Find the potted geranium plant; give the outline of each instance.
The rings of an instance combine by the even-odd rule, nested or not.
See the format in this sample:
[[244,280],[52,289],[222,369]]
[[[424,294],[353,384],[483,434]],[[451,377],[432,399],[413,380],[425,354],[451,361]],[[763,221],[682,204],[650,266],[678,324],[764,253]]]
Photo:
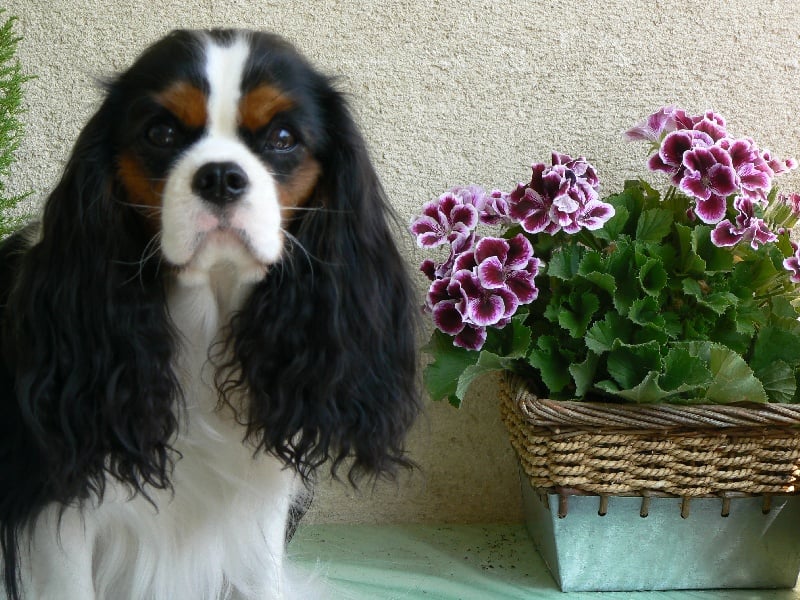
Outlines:
[[[563,518],[568,495],[600,495],[600,514],[608,511],[608,496],[639,496],[642,516],[649,514],[652,497],[680,498],[682,516],[687,518],[689,498],[723,497],[722,516],[730,514],[731,497],[794,493],[800,447],[795,429],[800,423],[800,314],[797,298],[800,275],[800,251],[789,235],[800,214],[800,194],[779,194],[773,178],[798,166],[795,159],[779,160],[749,138],[732,136],[723,117],[711,111],[697,115],[666,106],[626,133],[627,139],[648,142],[650,180],[629,180],[620,192],[601,197],[598,171],[587,160],[553,152],[551,164],[535,163],[531,180],[508,192],[486,191],[477,185],[454,188],[424,206],[409,228],[420,246],[438,253],[421,264],[430,284],[425,306],[436,328],[426,349],[432,358],[424,377],[431,396],[459,406],[473,378],[487,371],[504,372],[504,417],[524,470],[534,488],[557,496]],[[726,578],[726,568],[684,581],[661,577],[659,583],[621,574],[632,587],[718,587],[786,584],[791,577],[767,582],[761,573],[747,580]],[[560,575],[563,589],[625,589],[626,583],[567,581]],[[754,439],[771,441],[769,450],[754,450]],[[794,550],[790,568],[796,578],[800,555]],[[595,571],[609,573],[608,564],[596,564]]]

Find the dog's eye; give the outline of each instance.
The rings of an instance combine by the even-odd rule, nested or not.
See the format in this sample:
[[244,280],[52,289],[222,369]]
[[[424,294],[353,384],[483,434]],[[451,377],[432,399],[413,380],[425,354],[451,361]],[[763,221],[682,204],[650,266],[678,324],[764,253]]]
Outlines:
[[286,127],[280,126],[272,129],[268,132],[265,142],[265,150],[281,152],[288,152],[294,149],[298,145],[297,137],[292,130]]
[[178,135],[176,129],[172,126],[166,123],[156,123],[148,128],[145,135],[148,142],[154,146],[161,148],[168,148],[173,146],[176,144]]

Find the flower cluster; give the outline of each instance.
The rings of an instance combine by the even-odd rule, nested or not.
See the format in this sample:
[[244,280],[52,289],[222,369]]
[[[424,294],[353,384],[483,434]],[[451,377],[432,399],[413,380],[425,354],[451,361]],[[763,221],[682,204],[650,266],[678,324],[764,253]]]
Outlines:
[[[698,115],[666,106],[626,133],[629,139],[650,142],[649,169],[670,178],[662,191],[640,179],[626,181],[622,189],[600,198],[598,172],[584,159],[553,152],[550,164],[533,164],[531,180],[507,192],[471,186],[454,188],[427,204],[409,226],[420,247],[442,253],[420,265],[430,283],[425,306],[436,328],[426,349],[434,359],[425,368],[425,383],[432,397],[459,406],[475,377],[490,371],[510,371],[523,376],[537,393],[553,399],[607,399],[644,403],[800,402],[800,307],[796,302],[800,273],[800,244],[792,243],[790,233],[800,220],[800,194],[779,194],[773,178],[799,166],[795,159],[777,160],[749,138],[731,136],[724,118],[711,111]],[[494,227],[486,237],[480,227]]]
[[599,180],[594,168],[582,158],[574,159],[566,154],[552,153],[552,165],[534,164],[531,183],[520,184],[510,194],[496,190],[488,193],[478,186],[456,187],[424,205],[422,213],[413,220],[410,229],[420,247],[428,249],[447,244],[448,253],[444,261],[437,263],[427,258],[420,267],[431,282],[425,305],[439,330],[454,337],[454,345],[473,350],[481,349],[486,341],[488,327],[503,328],[519,307],[534,301],[539,294],[534,279],[539,272],[541,261],[533,255],[532,244],[522,232],[508,237],[482,237],[476,234],[477,225],[519,226],[527,233],[575,233],[582,229],[599,229],[614,213],[612,206],[599,200],[598,193]]
[[553,152],[552,157],[552,164],[549,168],[543,163],[534,164],[531,182],[526,185],[520,184],[509,196],[509,215],[513,221],[519,222],[525,231],[532,234],[543,232],[550,234],[554,234],[562,230],[570,234],[575,233],[584,228],[591,230],[598,229],[614,214],[611,206],[600,201],[598,192],[599,182],[595,169],[582,157],[574,159],[567,155]]
[[[768,196],[775,176],[797,167],[798,163],[795,159],[779,160],[772,157],[769,151],[760,150],[751,138],[733,138],[727,130],[725,118],[709,110],[701,115],[691,115],[674,107],[664,107],[652,114],[642,123],[625,133],[628,139],[651,141],[656,151],[650,158],[648,165],[651,170],[669,174],[675,187],[695,202],[690,212],[705,223],[716,225],[711,238],[718,247],[729,247],[743,242],[748,243],[755,249],[761,244],[773,242],[778,238],[759,214],[768,205]],[[731,197],[735,214],[733,219],[725,218],[729,211],[728,201]]]

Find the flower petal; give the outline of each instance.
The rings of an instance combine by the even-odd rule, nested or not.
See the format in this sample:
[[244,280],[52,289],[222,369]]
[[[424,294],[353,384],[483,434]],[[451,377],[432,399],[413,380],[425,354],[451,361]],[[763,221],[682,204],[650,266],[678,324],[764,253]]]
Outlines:
[[507,241],[509,249],[505,265],[507,269],[521,269],[526,267],[533,256],[533,249],[529,240],[523,234],[518,234]]
[[463,317],[456,308],[456,301],[451,300],[440,302],[433,307],[432,312],[432,318],[435,326],[443,332],[449,335],[456,335],[464,329],[465,325]]
[[462,331],[454,338],[454,345],[463,348],[476,351],[482,349],[487,337],[487,332],[485,327],[476,327],[472,325],[466,325]]
[[466,316],[475,324],[481,326],[488,326],[496,323],[506,314],[506,306],[501,296],[496,294],[480,294],[482,295],[467,298],[467,312]]
[[714,224],[718,222],[724,217],[727,210],[727,202],[725,197],[712,194],[709,199],[704,201],[698,200],[695,207],[694,211],[701,220],[708,224]]
[[711,242],[718,247],[730,247],[734,246],[742,239],[743,235],[741,231],[732,224],[729,220],[725,220],[718,223],[715,228],[711,233]]
[[538,268],[532,272],[521,271],[514,271],[508,274],[506,281],[507,288],[516,296],[520,304],[528,304],[537,298],[539,291],[534,282],[535,275],[538,273]]
[[497,257],[501,264],[505,263],[509,249],[509,245],[506,239],[494,237],[484,237],[476,244],[475,251],[475,259],[479,264],[491,257]]
[[487,289],[501,288],[505,286],[505,275],[503,265],[497,257],[490,257],[478,264],[478,276],[482,286]]

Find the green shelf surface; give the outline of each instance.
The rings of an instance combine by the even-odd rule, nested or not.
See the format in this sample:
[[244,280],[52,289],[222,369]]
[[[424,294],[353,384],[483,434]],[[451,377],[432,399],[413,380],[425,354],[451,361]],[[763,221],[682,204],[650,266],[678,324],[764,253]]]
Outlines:
[[292,561],[304,569],[316,570],[326,579],[335,600],[486,600],[539,599],[578,600],[591,598],[611,600],[800,600],[800,590],[725,590],[641,592],[561,592],[536,551],[524,525],[336,525],[302,525],[288,548]]

